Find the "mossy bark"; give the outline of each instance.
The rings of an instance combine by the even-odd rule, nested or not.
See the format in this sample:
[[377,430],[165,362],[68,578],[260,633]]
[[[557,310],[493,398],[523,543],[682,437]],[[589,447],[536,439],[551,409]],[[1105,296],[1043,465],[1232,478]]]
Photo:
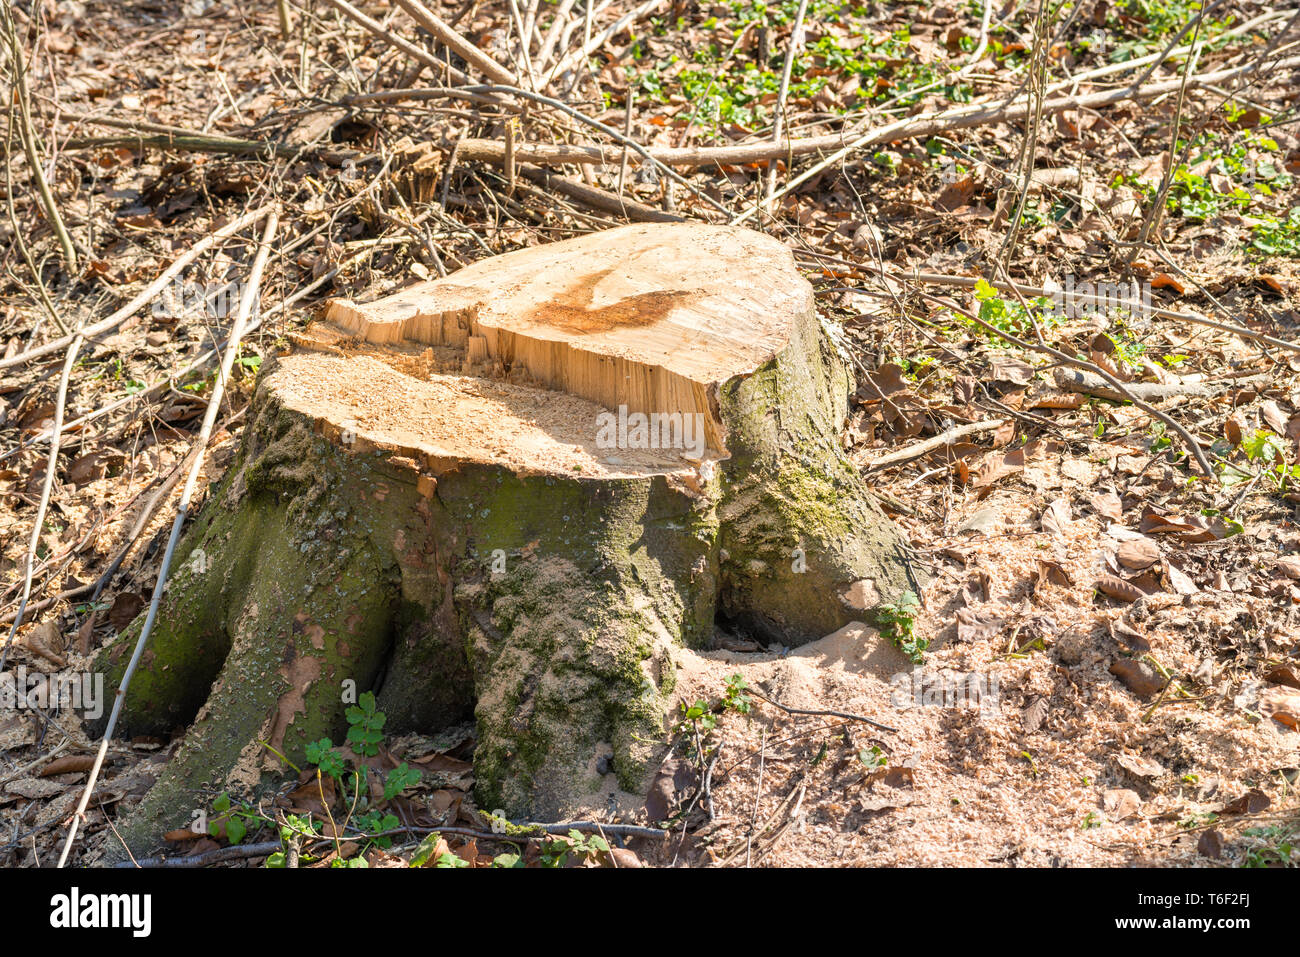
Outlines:
[[[608,754],[620,787],[639,790],[660,756],[674,676],[674,649],[708,644],[717,618],[790,645],[814,639],[854,619],[870,618],[862,594],[888,599],[916,586],[898,540],[839,446],[850,377],[811,315],[789,348],[754,374],[723,384],[716,396],[731,455],[705,483],[690,488],[669,474],[626,478],[515,474],[500,465],[468,464],[430,480],[390,453],[348,447],[281,402],[267,382],[275,361],[266,362],[238,457],[184,540],[152,640],[127,696],[120,732],[160,734],[190,724],[185,741],[143,803],[119,829],[134,852],[144,851],[231,784],[258,787],[284,768],[277,753],[301,765],[306,743],[327,735],[340,740],[350,695],[374,688],[391,730],[434,730],[473,715],[479,728],[474,759],[479,804],[515,815],[557,817],[599,787],[598,757]],[[100,665],[116,681],[136,639],[138,623],[101,654]]]

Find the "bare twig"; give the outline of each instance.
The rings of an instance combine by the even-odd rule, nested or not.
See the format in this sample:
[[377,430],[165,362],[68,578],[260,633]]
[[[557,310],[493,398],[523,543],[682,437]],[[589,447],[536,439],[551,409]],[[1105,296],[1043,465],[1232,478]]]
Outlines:
[[58,239],[68,272],[74,275],[78,273],[78,260],[72,240],[64,224],[43,169],[43,165],[37,150],[36,136],[30,110],[30,98],[26,83],[26,72],[21,45],[11,14],[11,5],[5,2],[0,20],[9,49],[9,63],[18,110],[19,130],[31,177],[35,182],[43,210]]
[[[126,304],[104,319],[85,326],[79,334],[87,339],[93,339],[114,328],[150,301],[173,279],[203,253],[251,224],[258,222],[270,213],[271,207],[265,206],[245,214],[195,243],[188,251],[177,258],[152,282]],[[0,359],[0,370],[29,362],[47,355],[64,350],[71,342],[73,337],[68,336],[29,350],[7,359]]]
[[513,85],[519,85],[519,79],[516,74],[500,64],[462,36],[447,23],[434,14],[418,0],[397,0],[398,5],[412,17],[416,22],[463,59],[471,66],[495,82]]
[[1008,419],[992,419],[983,421],[956,426],[923,441],[864,462],[863,467],[868,470],[875,470],[911,461],[950,444],[964,437],[994,430],[1006,423]]
[[[784,61],[774,119],[772,142],[779,147],[782,143],[784,134],[786,105],[794,60],[803,40],[803,23],[809,0],[800,0],[791,32],[789,42]],[[771,163],[768,168],[763,203],[764,211],[769,213],[776,186],[777,167],[775,163]]]
[[745,692],[755,696],[788,714],[794,715],[829,716],[866,723],[881,730],[893,733],[898,733],[896,728],[885,725],[865,716],[850,713],[831,710],[812,710],[789,707],[766,696],[749,687]]
[[997,328],[952,301],[921,292],[922,296],[962,315],[985,330],[1022,348],[1051,356],[1059,362],[1097,375],[1140,409],[1157,418],[1179,435],[1188,451],[1195,459],[1203,474],[1213,476],[1213,469],[1201,446],[1183,426],[1166,414],[1133,396],[1124,383],[1096,364],[1082,360],[1040,342],[1034,343]]
[[[202,455],[195,457],[186,480],[147,614],[131,658],[124,672],[100,745],[58,862],[60,868],[65,865],[106,755],[131,679],[147,645],[166,585],[170,566],[202,467]],[[260,295],[261,278],[278,223],[278,216],[273,208],[266,211],[267,222],[241,298],[218,376],[212,391],[197,442],[200,447],[206,445],[212,432],[238,351],[243,330]]]
[[43,530],[54,479],[58,465],[58,456],[70,376],[84,338],[83,333],[77,332],[68,347],[59,383],[50,446],[40,500],[34,520],[30,540],[24,556],[23,588],[17,611],[0,653],[0,673],[4,670],[13,638],[23,622],[23,616],[30,598],[35,558]]

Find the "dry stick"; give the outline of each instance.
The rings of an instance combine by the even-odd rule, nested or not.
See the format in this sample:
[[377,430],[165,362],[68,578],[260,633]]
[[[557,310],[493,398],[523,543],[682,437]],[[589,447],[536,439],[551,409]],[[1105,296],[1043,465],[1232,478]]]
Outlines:
[[41,496],[24,560],[24,577],[22,595],[12,624],[0,653],[0,672],[3,672],[13,638],[21,625],[31,592],[35,558],[48,507],[55,475],[70,375],[85,336],[79,331],[69,344],[59,384],[49,454],[47,461]]
[[[536,88],[536,77],[533,70],[529,47],[529,28],[524,15],[521,11],[517,0],[509,0],[509,6],[513,22],[520,34],[519,58],[522,62],[523,76],[527,77],[529,86]],[[521,85],[516,81],[516,85]]]
[[[1187,83],[1199,58],[1199,50],[1188,56],[1185,64],[1170,133],[1170,138],[1161,185],[1150,209],[1144,217],[1136,243],[1130,249],[1128,260],[1131,265],[1141,249],[1145,247],[1152,230],[1159,232],[1167,196],[1173,185],[1173,177],[1178,159],[1178,142],[1186,99]],[[1192,45],[1196,46],[1206,9],[1200,9],[1193,21],[1194,29]]]
[[752,812],[750,825],[747,835],[745,850],[747,867],[750,862],[752,844],[762,790],[762,785],[765,767],[765,756],[767,736],[767,729],[763,728],[762,741],[759,759],[759,769],[755,793],[754,804]]
[[513,87],[497,86],[479,86],[469,88],[474,91],[509,94],[556,109],[583,124],[591,127],[634,150],[672,180],[723,213],[730,215],[730,211],[721,203],[711,197],[653,156],[650,150],[632,138],[626,137],[618,131],[607,125],[591,118],[558,99]]
[[[223,241],[249,225],[259,221],[271,211],[271,206],[265,206],[246,214],[203,238],[177,259],[152,282],[125,305],[106,318],[88,325],[79,333],[87,339],[92,339],[115,327],[152,299],[176,276],[211,247]],[[6,359],[0,359],[0,370],[23,364],[64,349],[71,343],[73,337],[67,336]]]
[[[795,57],[803,39],[803,23],[809,0],[800,0],[784,61],[773,125],[772,142],[778,146],[782,143],[785,124],[785,113],[790,81]],[[773,195],[776,188],[777,166],[773,161],[768,168],[763,203],[764,212],[769,214]]]
[[923,441],[907,447],[864,462],[862,467],[868,470],[879,469],[911,461],[964,437],[994,430],[1006,423],[1006,418],[988,420],[956,426]]
[[[717,147],[652,147],[636,151],[659,166],[698,167],[713,165],[743,165],[837,150],[774,194],[776,199],[852,153],[875,144],[1022,119],[1026,114],[1025,104],[1002,105],[983,103],[910,116],[867,131],[852,141],[843,133],[791,139],[780,145],[768,141]],[[516,161],[548,165],[585,164],[606,165],[618,163],[621,147],[523,143],[516,145]],[[1049,100],[1043,104],[1043,117],[1071,109],[1093,109],[1129,100],[1139,101],[1157,98],[1179,89],[1181,77],[1135,90],[1124,88]],[[468,138],[460,140],[460,159],[501,164],[504,154],[504,144],[491,140]],[[1255,71],[1256,63],[1192,76],[1189,87],[1207,86]],[[1279,71],[1300,65],[1300,55],[1277,62],[1274,67]],[[404,91],[394,91],[373,96],[394,98]],[[756,212],[751,208],[736,220],[745,221]]]
[[[1195,143],[1196,137],[1189,135],[1181,152],[1177,151],[1178,136],[1186,94],[1186,83],[1180,89],[1161,186],[1151,208],[1144,217],[1140,235],[1131,248],[1128,258],[1130,265],[1141,249],[1148,247],[1148,237],[1154,228],[1158,238],[1168,194],[1173,184],[1173,173],[1184,163]],[[1254,62],[1257,67],[1262,66],[1300,17],[1300,7],[1282,29],[1275,34]],[[1198,46],[1187,61],[1184,77],[1191,72],[1199,54]],[[1199,26],[1206,11],[1202,11],[1194,22],[1199,32]],[[1203,129],[1208,121],[1208,117],[1197,127],[1197,134]],[[1221,90],[1217,85],[1209,84],[1210,88],[1216,91]],[[1232,94],[1223,92],[1224,100],[1230,99]]]
[[1078,359],[1062,351],[1043,344],[1033,343],[999,329],[954,302],[920,291],[922,296],[964,316],[985,330],[1022,348],[1048,355],[1063,364],[1098,375],[1137,407],[1157,418],[1177,433],[1206,476],[1213,476],[1212,466],[1197,441],[1183,426],[1166,414],[1133,396],[1124,383],[1096,364]]
[[[1200,314],[1151,307],[1148,312],[1151,316],[1176,320],[1204,326],[1300,354],[1300,344],[1276,338],[1239,325],[1217,321]],[[931,273],[910,273],[906,274],[887,272],[885,276],[890,279],[967,288],[973,288],[981,281],[977,278]],[[1060,290],[1017,283],[989,280],[990,285],[997,289],[1025,295],[1050,297],[1059,294]],[[1104,297],[1073,293],[1076,302],[1105,305],[1110,301]]]
[[[417,23],[454,52],[460,56],[470,65],[494,81],[511,85],[519,85],[519,80],[516,74],[499,63],[462,36],[447,23],[434,14],[418,0],[397,0],[398,5],[414,19]],[[389,39],[385,32],[384,38]]]
[[[126,406],[140,401],[168,387],[179,379],[205,366],[225,346],[223,341],[174,372],[170,372],[152,384],[141,390],[84,415],[66,424],[62,430],[67,432],[80,427]],[[339,271],[335,268],[289,298],[268,308],[249,324],[244,333],[248,334],[259,328],[263,320],[307,295],[332,278]],[[26,444],[20,444],[0,454],[0,463],[50,437],[53,431],[47,430],[30,439]],[[372,251],[364,250],[353,259]]]
[[[790,181],[774,195],[774,199],[786,194],[858,150],[875,144],[1022,118],[1028,114],[1028,105],[950,110],[911,117],[868,131]],[[1177,90],[1183,83],[1181,78],[1154,84],[1136,91],[1126,88],[1043,102],[1039,116],[1043,117],[1071,109],[1093,108],[1130,100],[1137,101],[1155,98]],[[1248,74],[1257,70],[1260,64],[1253,63],[1190,77],[1188,87],[1199,87]],[[771,144],[759,144],[758,148],[725,148],[733,154],[726,162],[751,162],[770,157]],[[1291,57],[1274,64],[1275,69],[1282,70],[1300,65],[1300,57]],[[732,219],[733,224],[743,223],[758,212],[755,205]],[[825,145],[826,137],[816,137],[804,142],[815,142],[819,148]],[[661,162],[672,164],[674,160],[660,152],[656,158]],[[816,152],[818,149],[804,149],[803,152]],[[800,141],[791,141],[791,149]]]
[[[6,207],[13,232],[14,241],[35,282],[39,300],[54,323],[62,334],[67,335],[71,331],[59,315],[46,287],[40,270],[35,262],[18,220],[14,199],[14,188],[11,151],[14,128],[14,117],[15,105],[11,99],[7,118],[5,152]],[[32,334],[33,338],[39,329],[39,322],[33,325]]]
[[30,169],[30,174],[36,183],[42,206],[59,242],[68,272],[74,276],[78,271],[78,261],[72,241],[63,222],[44,172],[37,149],[35,132],[30,112],[30,100],[25,77],[25,67],[17,32],[10,14],[10,4],[4,3],[3,23],[10,50],[10,62],[20,121],[20,136]]
[[373,34],[391,45],[396,47],[414,59],[439,71],[445,71],[455,82],[464,83],[470,81],[468,75],[450,65],[419,46],[397,35],[344,0],[323,0],[329,5]]
[[1155,55],[1159,58],[1152,62],[1143,73],[1136,78],[1131,85],[1137,87],[1147,80],[1162,62],[1170,56],[1173,49],[1190,30],[1195,30],[1192,41],[1185,49],[1193,55],[1187,59],[1189,63],[1198,58],[1203,43],[1199,41],[1199,31],[1205,17],[1212,13],[1224,0],[1214,0],[1209,5],[1198,10],[1196,16],[1182,27],[1175,36],[1170,39],[1162,53]]
[[[106,569],[95,582],[64,591],[30,606],[33,612],[43,610],[60,600],[73,597],[93,589],[91,601],[96,600],[134,547],[136,539],[152,516],[154,511],[168,494],[191,459],[187,456],[173,470],[144,506],[125,542]],[[229,343],[227,339],[166,378],[142,391],[87,415],[63,427],[65,431],[146,397],[195,370],[204,366]],[[324,274],[312,283],[281,302],[259,312],[258,316],[245,327],[244,336],[255,331],[265,319],[285,309],[334,277],[342,266],[374,251],[372,247],[357,254],[346,262]],[[0,618],[0,625],[15,619],[16,612]],[[33,442],[43,441],[54,434],[50,431],[37,437]],[[0,461],[25,447],[21,446],[0,456]],[[233,421],[242,414],[242,410],[229,420]]]
[[472,102],[494,106],[506,112],[522,112],[524,108],[518,105],[499,101],[492,97],[481,93],[472,93],[456,87],[415,87],[360,93],[343,97],[337,102],[341,105],[350,106],[358,105],[363,106],[372,102],[383,102],[406,99],[420,100],[441,99],[462,99]]
[[287,41],[291,38],[291,26],[287,0],[277,0],[277,9],[280,31],[282,40]]
[[747,688],[746,693],[751,694],[772,705],[785,713],[793,715],[829,716],[866,723],[881,730],[897,734],[897,729],[883,724],[861,715],[831,710],[809,710],[790,707],[774,700],[751,688]]
[[562,31],[574,5],[575,0],[561,0],[556,10],[551,24],[544,38],[538,54],[534,61],[539,69],[544,69],[546,65],[551,59]]
[[47,762],[55,757],[68,747],[74,740],[70,737],[65,737],[63,741],[49,752],[40,756],[23,766],[0,777],[0,784],[4,784],[11,780],[23,777],[30,771],[43,763]]
[[[1047,78],[1049,54],[1047,48],[1047,8],[1049,0],[1040,0],[1034,30],[1034,40],[1025,88],[1026,93],[1027,123],[1017,163],[1017,175],[1022,180],[1010,225],[997,259],[1011,262],[1019,235],[1022,215],[1033,180],[1032,176],[1040,131]],[[1029,104],[1033,105],[1032,113],[1028,112]]]
[[122,147],[141,150],[150,149],[238,155],[259,154],[270,154],[282,158],[292,158],[312,152],[258,140],[242,140],[228,137],[197,133],[186,135],[171,133],[136,134],[72,137],[61,144],[62,149],[75,150]]
[[528,0],[524,20],[522,32],[522,39],[526,50],[531,47],[534,38],[541,42],[540,32],[535,28],[540,4],[540,0]]
[[[67,860],[102,766],[134,672],[139,663],[156,619],[171,563],[202,467],[203,455],[195,456],[182,491],[177,513],[159,570],[149,609],[138,640],[122,678],[96,757],[72,822],[58,864],[61,869]],[[266,212],[267,222],[235,318],[224,357],[210,397],[198,439],[198,446],[207,446],[221,405],[226,383],[229,379],[248,317],[259,298],[261,279],[278,223],[278,217],[274,208]]]
[[653,11],[663,4],[664,0],[647,0],[621,17],[594,37],[590,37],[591,11],[591,0],[586,0],[588,9],[587,20],[587,35],[580,47],[561,58],[547,76],[543,84],[543,88],[549,87],[556,79],[577,64],[583,61],[610,39],[641,17]]
[[562,193],[596,209],[617,214],[621,214],[632,220],[648,222],[684,222],[685,217],[663,211],[612,193],[608,191],[553,174],[546,170],[531,166],[522,166],[517,169],[522,175],[547,189]]

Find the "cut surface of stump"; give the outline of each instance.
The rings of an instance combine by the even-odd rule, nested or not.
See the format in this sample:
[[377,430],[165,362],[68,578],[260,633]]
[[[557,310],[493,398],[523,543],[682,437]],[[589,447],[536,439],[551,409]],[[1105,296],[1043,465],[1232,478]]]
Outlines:
[[[535,818],[562,817],[611,783],[637,793],[665,748],[677,649],[708,646],[720,625],[768,644],[795,645],[872,616],[872,606],[917,588],[900,543],[839,444],[851,378],[817,317],[812,291],[782,244],[756,233],[727,227],[661,224],[626,227],[506,254],[369,303],[337,301],[295,341],[295,351],[264,362],[238,456],[182,542],[155,633],[128,695],[121,726],[126,734],[160,734],[189,725],[183,745],[121,831],[133,850],[144,850],[225,787],[263,785],[321,736],[339,740],[344,710],[360,691],[374,689],[391,730],[431,731],[470,719],[477,725],[474,765],[478,806]],[[112,678],[121,674],[139,623],[100,654]]]

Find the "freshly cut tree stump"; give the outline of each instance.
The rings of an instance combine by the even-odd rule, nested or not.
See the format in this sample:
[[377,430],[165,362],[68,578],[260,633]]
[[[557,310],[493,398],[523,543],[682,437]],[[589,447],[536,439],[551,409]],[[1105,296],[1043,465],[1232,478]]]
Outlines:
[[[257,786],[287,758],[301,765],[307,742],[342,735],[346,689],[375,689],[390,730],[432,731],[472,717],[478,726],[474,763],[479,806],[537,818],[561,816],[599,788],[604,756],[623,790],[641,790],[661,753],[677,648],[708,646],[718,623],[768,643],[799,644],[871,615],[871,607],[915,587],[902,545],[840,448],[851,377],[819,322],[811,289],[782,245],[758,233],[726,227],[671,224],[627,227],[500,256],[372,303],[335,302],[289,354],[264,363],[239,454],[181,546],[156,632],[128,694],[122,724],[126,734],[160,734],[190,724],[184,743],[122,832],[133,849],[142,851],[226,786]],[[138,634],[138,623],[101,654],[104,668],[119,675]]]

